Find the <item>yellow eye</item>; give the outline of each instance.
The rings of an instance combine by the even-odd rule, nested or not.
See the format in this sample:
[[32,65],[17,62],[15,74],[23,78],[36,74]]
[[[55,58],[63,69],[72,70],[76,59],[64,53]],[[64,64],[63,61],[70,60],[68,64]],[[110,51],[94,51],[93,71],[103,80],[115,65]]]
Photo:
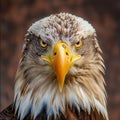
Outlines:
[[79,41],[75,43],[75,48],[79,49],[79,47],[80,49],[82,45],[82,41],[80,39]]
[[42,40],[40,40],[40,45],[42,48],[46,48],[48,46],[47,43],[46,43]]

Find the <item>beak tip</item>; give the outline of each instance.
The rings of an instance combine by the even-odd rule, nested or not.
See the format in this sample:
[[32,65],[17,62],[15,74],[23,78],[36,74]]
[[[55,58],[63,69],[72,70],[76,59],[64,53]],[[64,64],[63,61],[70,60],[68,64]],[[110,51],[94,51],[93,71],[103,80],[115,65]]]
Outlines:
[[62,93],[62,89],[58,90],[61,92],[59,93]]
[[62,93],[62,88],[60,86],[59,89],[60,93]]
[[61,86],[60,84],[58,85],[60,93],[63,91],[63,83]]

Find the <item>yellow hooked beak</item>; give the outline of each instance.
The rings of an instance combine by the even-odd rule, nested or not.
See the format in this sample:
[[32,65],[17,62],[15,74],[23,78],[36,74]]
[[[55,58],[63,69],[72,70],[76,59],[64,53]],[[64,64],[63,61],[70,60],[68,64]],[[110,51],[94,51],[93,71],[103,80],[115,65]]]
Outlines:
[[69,48],[67,44],[63,42],[57,42],[59,43],[55,44],[53,51],[52,56],[42,55],[41,58],[46,61],[49,62],[50,66],[51,64],[53,68],[57,77],[59,89],[61,93],[62,91],[65,79],[65,77],[68,72],[70,67],[73,65],[74,61],[78,60],[80,57],[80,55],[71,55],[70,52]]

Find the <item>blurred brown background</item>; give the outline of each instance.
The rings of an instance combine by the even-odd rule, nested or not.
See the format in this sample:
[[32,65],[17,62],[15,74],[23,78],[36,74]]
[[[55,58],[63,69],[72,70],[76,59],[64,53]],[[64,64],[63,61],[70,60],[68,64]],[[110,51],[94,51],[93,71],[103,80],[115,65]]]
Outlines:
[[118,0],[62,0],[1,0],[0,3],[0,57],[1,55],[0,62],[0,110],[1,110],[8,106],[13,100],[14,79],[19,60],[21,55],[21,51],[23,43],[24,36],[27,30],[32,23],[44,17],[54,13],[64,12],[68,12],[82,17],[90,22],[95,28],[96,29],[100,45],[103,51],[103,56],[105,61],[106,69],[106,73],[105,78],[107,85],[106,87],[108,95],[108,108],[110,119],[111,120],[120,120],[120,1]]

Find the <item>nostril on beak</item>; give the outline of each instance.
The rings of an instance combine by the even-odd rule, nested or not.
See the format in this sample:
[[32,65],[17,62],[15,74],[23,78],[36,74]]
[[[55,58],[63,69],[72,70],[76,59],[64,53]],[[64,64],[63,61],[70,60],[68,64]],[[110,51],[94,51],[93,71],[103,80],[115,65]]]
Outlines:
[[67,51],[66,54],[67,55],[69,55]]
[[54,52],[54,56],[58,53]]

